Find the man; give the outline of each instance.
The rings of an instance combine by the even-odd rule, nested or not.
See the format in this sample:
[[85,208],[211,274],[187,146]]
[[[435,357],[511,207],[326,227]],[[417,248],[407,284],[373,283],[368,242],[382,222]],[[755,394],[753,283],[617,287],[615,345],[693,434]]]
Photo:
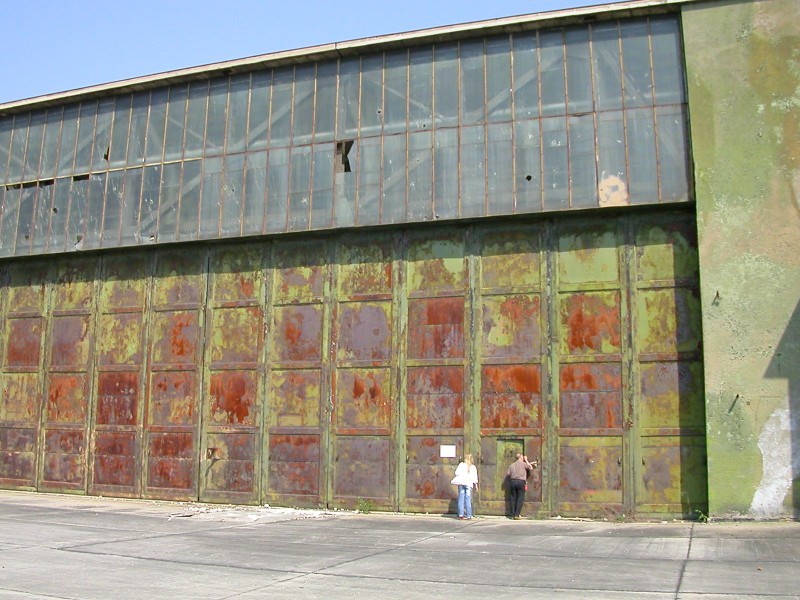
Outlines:
[[511,518],[517,520],[521,518],[521,513],[525,499],[527,484],[527,480],[530,475],[535,463],[531,464],[523,454],[519,453],[516,456],[516,461],[509,466],[506,474],[509,479],[511,507]]

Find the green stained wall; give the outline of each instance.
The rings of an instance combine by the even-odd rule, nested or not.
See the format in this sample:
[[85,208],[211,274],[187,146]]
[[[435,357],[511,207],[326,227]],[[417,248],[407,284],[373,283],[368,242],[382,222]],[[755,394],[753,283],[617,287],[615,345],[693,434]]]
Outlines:
[[800,24],[800,3],[795,0],[696,2],[682,7],[698,222],[707,417],[710,516],[722,517],[741,516],[764,518],[798,515],[800,508],[800,261]]

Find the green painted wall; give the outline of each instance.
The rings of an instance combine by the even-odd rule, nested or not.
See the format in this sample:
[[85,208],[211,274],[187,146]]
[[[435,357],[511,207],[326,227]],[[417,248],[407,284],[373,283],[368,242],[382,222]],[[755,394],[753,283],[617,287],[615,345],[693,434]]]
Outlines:
[[690,3],[682,8],[697,206],[703,321],[709,479],[709,511],[710,516],[772,518],[797,515],[800,510],[800,274],[800,1],[796,0],[739,1]]

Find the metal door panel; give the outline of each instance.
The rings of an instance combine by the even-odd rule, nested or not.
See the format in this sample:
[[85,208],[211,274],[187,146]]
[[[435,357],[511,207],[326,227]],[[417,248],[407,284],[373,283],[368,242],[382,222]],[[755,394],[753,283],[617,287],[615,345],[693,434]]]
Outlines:
[[461,297],[447,297],[443,298],[411,299],[408,303],[408,320],[409,332],[408,351],[410,359],[434,359],[463,358],[465,353],[464,334],[464,317],[465,299]]
[[86,368],[90,360],[90,338],[89,333],[91,325],[91,316],[62,316],[54,317],[51,334],[51,345],[50,364],[51,368]]
[[178,310],[176,311],[160,311],[153,314],[151,320],[152,347],[150,360],[151,368],[168,369],[174,369],[184,366],[195,367],[198,359],[198,345],[201,340],[198,321],[199,317],[197,310]]
[[300,305],[275,307],[274,312],[275,325],[274,329],[276,338],[273,346],[277,361],[303,362],[317,362],[321,360],[322,354],[322,328],[323,318],[321,305]]
[[280,434],[272,433],[269,438],[269,459],[268,492],[271,496],[288,501],[295,499],[304,504],[311,502],[320,502],[320,462],[322,457],[320,436],[312,434]]
[[463,233],[461,230],[451,233],[446,232],[421,239],[414,238],[410,240],[406,254],[408,262],[408,293],[413,295],[417,292],[421,292],[427,295],[464,290],[467,284],[467,272],[464,251]]
[[137,465],[137,452],[136,433],[132,431],[99,431],[95,433],[94,448],[93,483],[97,486],[107,486],[120,487],[129,490],[134,488],[138,474]]
[[0,482],[3,486],[31,488],[36,484],[36,459],[39,413],[40,408],[39,377],[37,373],[19,373],[7,372],[3,375],[0,399]]
[[388,435],[391,429],[392,403],[391,370],[387,368],[380,369],[360,368],[350,368],[337,370],[335,417],[333,423],[338,433],[352,435],[359,431]]
[[639,410],[639,423],[643,434],[654,433],[658,429],[678,430],[683,428],[696,434],[704,432],[705,426],[705,414],[703,398],[703,375],[702,364],[692,361],[656,362],[642,364],[640,370],[641,384]]
[[515,357],[530,357],[533,350],[538,348],[541,342],[540,315],[540,299],[538,295],[517,294],[489,296],[482,298],[482,338],[481,355],[488,359],[505,359]]
[[593,430],[608,430],[621,429],[623,424],[622,411],[622,388],[621,365],[613,363],[596,363],[592,364],[569,364],[561,367],[560,376],[560,429]]
[[220,501],[224,499],[233,499],[240,503],[252,502],[256,489],[255,474],[255,462],[257,443],[256,437],[253,433],[223,432],[219,433],[208,433],[205,459],[204,486],[202,492],[202,497],[212,501]]
[[431,436],[420,435],[406,437],[405,507],[417,509],[435,509],[452,512],[454,505],[454,487],[450,482],[458,462],[457,458],[441,458],[441,445],[455,446],[457,457],[463,455],[463,439],[461,435],[455,436],[437,435]]
[[620,354],[621,348],[620,293],[610,292],[578,292],[560,295],[559,309],[561,324],[560,355],[575,355]]
[[336,438],[336,445],[334,451],[334,473],[333,494],[337,503],[357,507],[359,500],[366,499],[378,505],[385,506],[390,502],[389,493],[391,486],[386,484],[390,474],[391,454],[390,441],[388,437],[354,436],[350,437],[339,434]]
[[270,376],[269,395],[270,400],[269,411],[269,422],[272,427],[319,427],[320,385],[320,371],[313,369],[308,370],[299,370],[273,371]]
[[483,366],[481,373],[481,407],[480,426],[482,435],[499,434],[522,429],[532,429],[541,430],[543,422],[541,387],[541,365],[529,365],[499,365]]
[[452,435],[454,429],[462,429],[464,425],[464,379],[463,368],[459,366],[449,366],[447,367],[411,367],[407,369],[407,395],[406,428],[410,430],[433,430],[445,432]]
[[357,302],[341,303],[338,308],[338,342],[336,348],[338,361],[348,362],[355,361],[370,361],[380,365],[390,359],[392,350],[392,306],[390,301],[383,302]]
[[661,288],[646,290],[642,289],[637,295],[638,325],[637,331],[640,351],[641,354],[670,354],[674,356],[680,352],[693,352],[699,350],[701,337],[700,300],[696,290],[684,288]]
[[38,368],[41,356],[41,342],[43,326],[43,321],[41,317],[15,318],[7,321],[7,343],[5,355],[6,365],[9,367]]
[[707,510],[707,489],[704,478],[697,475],[706,471],[706,457],[705,436],[679,436],[652,436],[644,438],[641,453],[643,492],[639,499],[640,509],[651,513],[697,515]]
[[54,426],[47,429],[44,435],[44,456],[41,480],[39,484],[39,489],[80,490],[84,489],[86,478],[86,436],[83,430],[71,429],[61,430]]
[[98,326],[98,364],[104,367],[112,367],[121,366],[134,367],[142,363],[143,354],[141,344],[141,338],[143,330],[144,313],[120,313],[118,314],[105,314],[100,316]]

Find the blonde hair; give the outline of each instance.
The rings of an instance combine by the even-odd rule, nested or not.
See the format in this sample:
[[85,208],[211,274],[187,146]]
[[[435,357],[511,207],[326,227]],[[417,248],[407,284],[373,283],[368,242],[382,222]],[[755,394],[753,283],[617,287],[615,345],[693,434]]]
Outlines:
[[468,453],[464,455],[463,462],[464,462],[468,465],[472,465],[473,461],[472,454]]

